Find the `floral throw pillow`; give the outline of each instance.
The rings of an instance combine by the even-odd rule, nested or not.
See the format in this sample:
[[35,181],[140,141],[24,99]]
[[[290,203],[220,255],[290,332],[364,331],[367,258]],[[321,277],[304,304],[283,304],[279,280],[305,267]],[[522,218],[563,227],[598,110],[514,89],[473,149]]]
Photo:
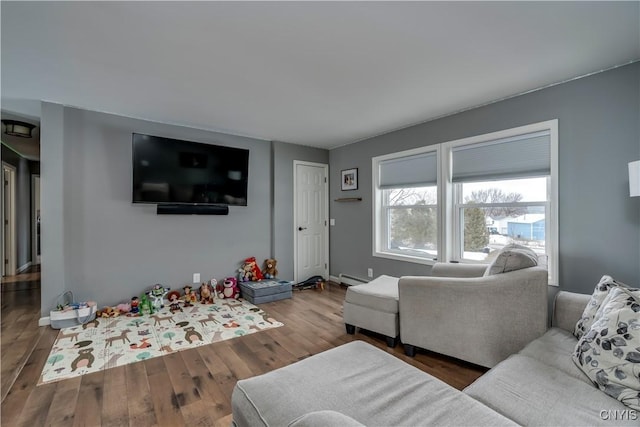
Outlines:
[[589,330],[595,319],[597,311],[602,305],[605,299],[609,295],[609,291],[612,287],[616,286],[612,277],[607,275],[604,275],[596,286],[592,295],[580,319],[576,324],[573,335],[579,339]]
[[609,292],[609,296],[598,311],[599,316],[584,335],[579,340],[573,355],[573,361],[602,391],[626,405],[635,410],[640,410],[640,290],[618,287],[614,287]]

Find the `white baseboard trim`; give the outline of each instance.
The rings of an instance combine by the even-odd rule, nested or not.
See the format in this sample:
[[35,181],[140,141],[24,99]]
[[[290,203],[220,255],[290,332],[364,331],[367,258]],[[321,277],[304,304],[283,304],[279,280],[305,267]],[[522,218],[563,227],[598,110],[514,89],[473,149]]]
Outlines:
[[38,322],[38,326],[47,326],[51,324],[49,315],[45,317],[41,317]]
[[337,276],[330,275],[329,278],[330,281],[335,283],[340,284],[340,278]]
[[32,263],[31,261],[30,261],[25,264],[17,269],[16,272],[17,274],[21,273],[26,270],[30,267],[31,267]]

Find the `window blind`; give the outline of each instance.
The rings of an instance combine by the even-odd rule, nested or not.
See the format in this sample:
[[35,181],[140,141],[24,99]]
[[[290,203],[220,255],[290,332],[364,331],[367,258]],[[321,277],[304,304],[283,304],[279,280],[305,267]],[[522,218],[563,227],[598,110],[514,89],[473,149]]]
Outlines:
[[550,175],[550,131],[542,131],[528,134],[453,148],[452,153],[452,182],[488,181],[493,180]]
[[379,164],[380,170],[380,180],[379,182],[380,188],[393,188],[410,187],[429,186],[437,184],[437,162],[436,151],[381,161]]

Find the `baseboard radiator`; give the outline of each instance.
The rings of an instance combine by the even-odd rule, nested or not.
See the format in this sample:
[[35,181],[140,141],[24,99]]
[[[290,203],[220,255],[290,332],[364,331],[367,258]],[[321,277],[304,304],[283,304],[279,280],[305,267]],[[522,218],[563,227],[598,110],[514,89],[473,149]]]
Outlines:
[[359,285],[364,283],[368,283],[368,280],[367,280],[354,276],[340,273],[339,276],[340,282],[343,284],[352,286],[355,285]]

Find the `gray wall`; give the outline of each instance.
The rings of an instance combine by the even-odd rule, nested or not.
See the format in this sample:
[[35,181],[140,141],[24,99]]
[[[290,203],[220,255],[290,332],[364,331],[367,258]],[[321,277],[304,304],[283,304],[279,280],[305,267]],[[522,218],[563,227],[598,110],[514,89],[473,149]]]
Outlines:
[[347,193],[340,191],[340,169],[359,167],[359,190],[348,192],[349,196],[363,196],[363,202],[347,203],[331,202],[331,217],[336,219],[336,225],[331,228],[331,275],[346,273],[365,278],[368,266],[374,269],[374,275],[385,274],[396,275],[429,274],[429,266],[372,257],[372,184],[371,157],[553,119],[559,119],[559,284],[562,289],[590,294],[602,274],[609,274],[626,283],[640,286],[640,198],[629,198],[627,163],[640,158],[640,62],[629,65],[390,133],[336,149],[330,151],[331,181],[329,198],[344,197]]
[[293,202],[293,181],[294,177],[293,162],[295,160],[329,164],[329,151],[325,150],[280,142],[273,142],[274,172],[273,176],[274,200],[274,219],[273,228],[274,256],[278,261],[279,276],[293,281],[294,273],[294,257],[293,248],[295,236],[294,232],[295,224],[293,224],[294,209]]
[[[285,144],[275,144],[273,151],[271,142],[93,112],[43,103],[41,176],[43,180],[42,208],[47,234],[42,236],[42,259],[50,262],[43,266],[42,315],[46,316],[56,295],[65,290],[71,290],[77,300],[95,299],[101,306],[127,300],[156,283],[175,288],[191,282],[192,273],[200,273],[203,280],[233,276],[241,261],[248,256],[255,256],[259,262],[272,255],[283,254],[278,267],[286,274],[291,252],[292,240],[272,238],[272,231],[287,229],[286,209],[273,210],[273,201],[286,197],[293,187],[292,174],[287,175],[285,165],[291,156],[317,158],[317,150]],[[132,132],[250,149],[248,207],[230,207],[229,216],[156,215],[156,205],[131,204],[132,167],[131,162]],[[272,159],[272,155],[284,156],[282,170],[274,177],[274,164],[281,164],[281,159]],[[62,234],[49,232],[56,223],[63,229]],[[278,199],[274,197],[274,182],[278,182]]]
[[31,242],[31,175],[39,173],[39,168],[31,169],[38,163],[25,159],[2,143],[1,150],[2,162],[8,163],[16,168],[16,249],[17,253],[16,264],[17,269],[25,266],[32,261]]
[[66,252],[65,221],[64,214],[66,205],[64,179],[65,174],[64,107],[48,103],[42,103],[41,132],[41,239],[41,311],[44,316],[48,316],[51,308],[55,305],[57,296],[65,291],[66,280]]

